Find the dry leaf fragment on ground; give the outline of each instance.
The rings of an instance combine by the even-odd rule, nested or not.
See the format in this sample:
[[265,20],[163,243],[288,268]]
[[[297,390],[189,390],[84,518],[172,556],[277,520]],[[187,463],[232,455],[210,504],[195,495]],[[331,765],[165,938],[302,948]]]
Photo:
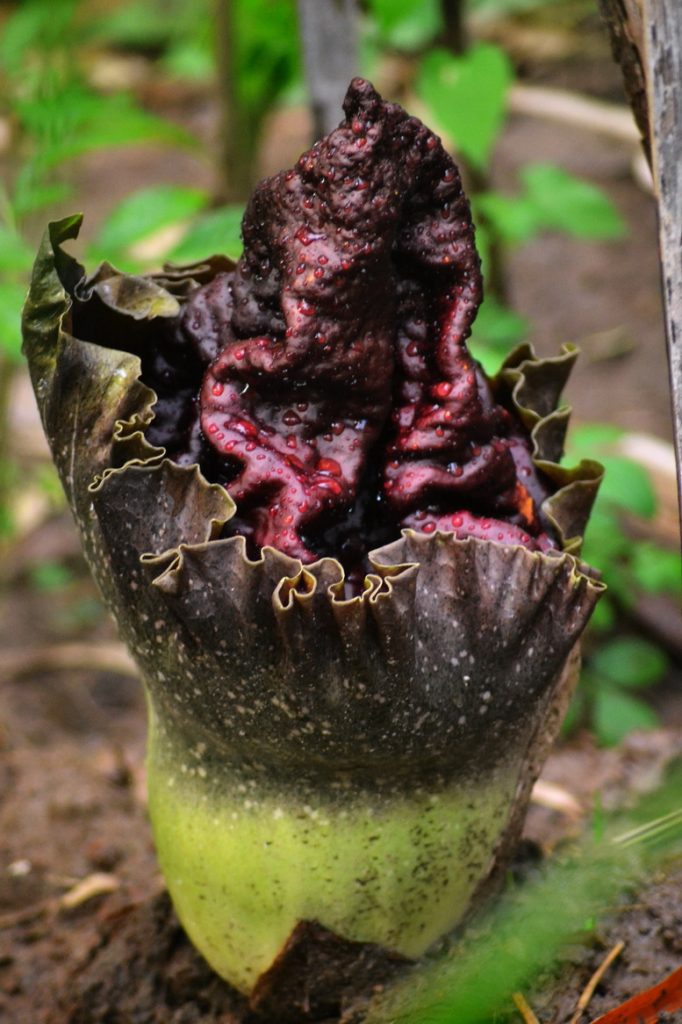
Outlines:
[[114,892],[120,887],[120,880],[110,873],[98,872],[90,875],[83,879],[62,895],[59,903],[60,909],[71,910],[94,898]]
[[663,1012],[671,1013],[682,1009],[682,966],[657,985],[645,990],[626,1002],[596,1019],[592,1024],[658,1024],[659,1017]]

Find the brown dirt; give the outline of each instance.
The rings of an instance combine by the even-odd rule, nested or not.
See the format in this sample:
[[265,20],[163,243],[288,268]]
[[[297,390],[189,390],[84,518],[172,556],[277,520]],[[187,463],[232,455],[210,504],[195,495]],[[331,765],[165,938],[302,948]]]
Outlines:
[[[0,1020],[18,1024],[232,1024],[244,1017],[243,1001],[214,976],[188,944],[170,910],[157,869],[143,804],[144,706],[138,684],[125,676],[87,671],[0,678]],[[629,238],[613,243],[589,244],[546,235],[510,256],[511,294],[516,307],[531,318],[540,349],[553,352],[561,341],[587,339],[587,353],[569,393],[580,419],[610,419],[624,426],[670,436],[669,400],[660,309],[654,204],[630,177],[631,147],[587,132],[520,117],[513,119],[498,149],[495,176],[502,187],[513,188],[515,170],[523,161],[552,159],[606,187],[631,227]],[[12,558],[12,586],[0,587],[0,649],[27,650],[60,640],[107,643],[115,637],[74,547],[72,526],[66,517],[48,522]],[[577,954],[557,997],[538,997],[536,1008],[544,1024],[566,1024],[586,978],[611,945],[623,938],[627,947],[592,1000],[588,1020],[682,964],[682,872],[679,867],[644,887],[631,906],[600,927],[593,946]],[[682,744],[679,693],[660,691],[658,708],[670,716],[670,729],[630,740],[619,752],[598,752],[587,735],[552,755],[544,777],[570,790],[586,808],[598,789],[605,803],[618,803],[643,786],[654,783],[661,766]],[[132,189],[161,180],[211,185],[210,166],[189,156],[170,161],[163,151],[147,149],[91,157],[78,168],[78,185],[90,232],[114,202]],[[263,152],[263,170],[291,162],[305,143],[306,119],[291,111],[273,122],[278,145]],[[73,582],[55,592],[37,590],[26,577],[32,549],[48,559],[56,550],[73,570]],[[596,93],[614,98],[620,88],[605,47],[600,58],[589,61],[589,75],[564,67],[550,79],[565,86],[589,81]],[[547,847],[578,826],[563,814],[534,805],[528,820],[528,835]],[[630,354],[606,360],[590,356],[590,335],[622,325],[636,342]],[[176,103],[175,115],[211,140],[216,112],[205,96]],[[112,889],[67,910],[61,900],[78,881],[104,872]],[[36,421],[21,399],[19,415],[30,431]]]
[[[580,951],[564,976],[558,994],[533,999],[533,1009],[545,1024],[570,1024],[576,1005],[576,993],[580,993],[610,950],[620,942],[624,943],[623,951],[604,976],[589,1003],[589,1011],[580,1021],[592,1020],[642,991],[659,983],[666,976],[679,968],[682,962],[682,869],[678,866],[637,894],[636,900],[623,904],[609,920],[600,925],[590,946]],[[661,1018],[678,1024],[682,1019],[681,1011]]]

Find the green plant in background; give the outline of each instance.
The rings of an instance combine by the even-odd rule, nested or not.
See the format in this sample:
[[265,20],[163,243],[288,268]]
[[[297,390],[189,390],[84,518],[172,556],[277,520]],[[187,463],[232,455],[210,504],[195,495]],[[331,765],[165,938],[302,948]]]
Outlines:
[[10,212],[14,226],[23,227],[27,218],[69,197],[72,191],[65,168],[74,158],[96,150],[144,142],[186,146],[192,142],[190,134],[171,122],[148,113],[123,91],[106,95],[96,91],[87,82],[81,58],[89,37],[88,21],[84,19],[85,8],[75,0],[66,0],[56,6],[47,0],[29,0],[8,19],[0,43],[0,66],[4,67],[5,114],[11,115],[14,126],[14,147],[20,158],[5,196],[3,218]]
[[458,56],[444,49],[433,49],[422,58],[416,81],[417,92],[433,120],[451,140],[468,167],[473,186],[472,205],[477,225],[477,240],[482,256],[488,295],[474,328],[471,347],[488,371],[492,372],[513,345],[519,342],[528,331],[528,322],[507,307],[504,259],[507,249],[532,240],[545,230],[561,231],[572,237],[592,240],[619,238],[624,232],[624,223],[610,201],[599,188],[551,164],[528,164],[519,171],[520,189],[515,195],[506,195],[490,188],[491,161],[495,145],[504,126],[507,94],[514,78],[510,60],[499,46],[479,42]]
[[[364,62],[375,60],[381,52],[390,49],[408,53],[412,53],[432,44],[442,30],[443,24],[440,0],[422,0],[421,4],[413,0],[369,0],[367,6],[369,15],[363,26]],[[369,73],[372,69],[365,66],[365,71]]]
[[103,95],[88,85],[81,58],[83,51],[97,32],[87,7],[75,0],[64,0],[56,4],[46,0],[28,0],[7,17],[0,40],[2,113],[12,127],[14,152],[18,158],[10,170],[8,185],[0,185],[0,536],[10,536],[13,529],[11,501],[16,470],[9,458],[8,433],[9,398],[20,357],[20,311],[24,300],[31,263],[29,242],[34,221],[70,196],[73,190],[69,177],[72,159],[97,150],[132,144],[189,145],[191,137],[177,125],[146,112],[126,93]]
[[139,257],[137,246],[164,228],[175,228],[179,234],[163,249],[162,258],[175,263],[190,263],[205,258],[207,253],[226,255],[236,260],[242,249],[240,230],[244,208],[240,203],[211,208],[211,194],[204,189],[168,185],[145,188],[133,193],[118,204],[106,218],[87,249],[87,260],[95,262],[106,258],[123,270],[132,271],[149,268],[150,262],[159,263],[158,249],[152,262],[148,256]]
[[[216,79],[216,35],[212,4],[205,0],[147,0],[120,5],[110,13],[97,13],[78,0],[66,0],[56,6],[48,0],[29,0],[7,20],[0,43],[0,62],[5,69],[7,111],[18,125],[17,148],[22,158],[9,191],[3,193],[0,214],[0,273],[10,266],[12,271],[0,283],[0,298],[4,299],[0,322],[7,346],[18,352],[18,314],[25,292],[30,250],[23,237],[27,220],[34,214],[66,199],[71,192],[63,170],[72,158],[94,150],[132,143],[186,145],[192,141],[188,134],[170,121],[150,115],[125,94],[102,95],[86,83],[82,56],[97,45],[154,55],[163,72],[190,80]],[[112,211],[86,255],[95,261],[105,253],[128,270],[149,266],[149,257],[136,258],[135,245],[165,227],[178,226],[179,242],[155,253],[154,260],[192,261],[195,253],[220,252],[237,257],[241,248],[239,229],[243,207],[235,204],[214,208],[212,195],[204,190],[168,185],[147,187],[127,197]],[[232,47],[234,95],[229,98],[240,112],[239,152],[252,183],[254,154],[264,118],[280,95],[301,89],[295,3],[291,0],[239,0],[235,5]]]
[[156,61],[160,69],[174,76],[196,82],[210,81],[215,72],[214,49],[215,42],[210,0],[194,0],[193,4],[184,0],[133,0],[127,3],[117,5],[111,10],[101,12],[91,20],[90,39],[107,47],[130,53],[138,53]]
[[[157,54],[165,70],[196,78],[215,74],[213,22],[209,3],[190,4],[183,0],[123,4],[105,15],[78,0],[27,0],[7,17],[0,38],[2,105],[0,111],[12,126],[14,161],[7,186],[0,186],[0,537],[13,534],[12,499],[17,473],[8,456],[8,408],[14,375],[20,359],[20,315],[32,260],[29,241],[38,218],[42,221],[73,193],[70,171],[72,159],[97,150],[138,143],[186,146],[193,141],[184,129],[146,111],[127,93],[102,94],[90,85],[86,74],[87,56],[96,46],[121,47]],[[175,251],[169,246],[168,257],[187,261],[212,249],[238,255],[240,206],[208,211],[212,198],[207,191],[179,186],[148,187],[124,199],[109,215],[86,255],[90,262],[107,255],[132,270],[149,264],[149,260],[134,257],[135,244],[168,225],[185,224],[186,234]],[[237,3],[238,18],[240,102],[245,106],[250,124],[259,124],[273,95],[295,77],[297,56],[293,4]]]
[[234,199],[243,199],[252,189],[254,160],[265,117],[279,98],[293,90],[302,94],[295,0],[233,0],[229,4],[221,0],[134,0],[97,20],[95,34],[105,44],[154,55],[161,71],[167,75],[196,82],[216,83],[222,100],[223,123],[220,143],[223,180],[218,191]]
[[658,716],[638,694],[663,679],[669,667],[668,658],[660,647],[638,635],[622,635],[622,621],[639,596],[646,593],[667,594],[673,599],[682,598],[682,562],[679,553],[648,540],[636,540],[627,529],[628,518],[651,519],[656,511],[656,498],[648,473],[640,464],[619,453],[618,446],[625,431],[616,426],[600,424],[578,426],[572,433],[567,453],[569,459],[579,458],[588,452],[604,464],[606,473],[585,538],[583,553],[586,560],[600,566],[610,589],[593,618],[580,687],[566,721],[569,729],[582,721],[590,724],[601,743],[616,744],[632,729],[652,727],[658,723]]
[[580,688],[573,713],[585,711],[599,740],[606,745],[618,745],[631,730],[655,727],[659,722],[658,716],[647,703],[632,695],[631,691],[643,689],[660,681],[669,667],[666,655],[659,647],[639,637],[616,637],[597,647],[589,657],[587,666],[581,675]]

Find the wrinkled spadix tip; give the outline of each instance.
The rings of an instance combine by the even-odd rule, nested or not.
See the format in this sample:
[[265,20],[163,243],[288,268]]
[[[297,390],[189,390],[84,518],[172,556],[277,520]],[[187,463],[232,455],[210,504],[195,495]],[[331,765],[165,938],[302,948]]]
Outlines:
[[351,80],[343,102],[343,110],[347,117],[352,117],[362,113],[367,119],[379,114],[383,101],[380,95],[369,81],[359,76]]

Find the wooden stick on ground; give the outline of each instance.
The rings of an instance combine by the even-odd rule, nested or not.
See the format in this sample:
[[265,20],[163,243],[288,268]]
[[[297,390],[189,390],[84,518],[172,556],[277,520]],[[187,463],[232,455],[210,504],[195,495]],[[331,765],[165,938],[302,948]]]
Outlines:
[[625,944],[621,941],[613,947],[590,978],[588,982],[580,996],[576,1005],[576,1009],[568,1024],[577,1024],[590,1002],[597,986],[608,969],[611,965],[624,949]]
[[524,996],[519,992],[515,992],[512,996],[513,1001],[519,1013],[523,1019],[525,1024],[539,1024],[539,1020],[527,1002]]
[[123,645],[118,643],[64,643],[31,649],[7,650],[0,653],[0,680],[21,677],[39,672],[84,670],[89,671],[111,672],[126,676],[139,678],[139,671]]

